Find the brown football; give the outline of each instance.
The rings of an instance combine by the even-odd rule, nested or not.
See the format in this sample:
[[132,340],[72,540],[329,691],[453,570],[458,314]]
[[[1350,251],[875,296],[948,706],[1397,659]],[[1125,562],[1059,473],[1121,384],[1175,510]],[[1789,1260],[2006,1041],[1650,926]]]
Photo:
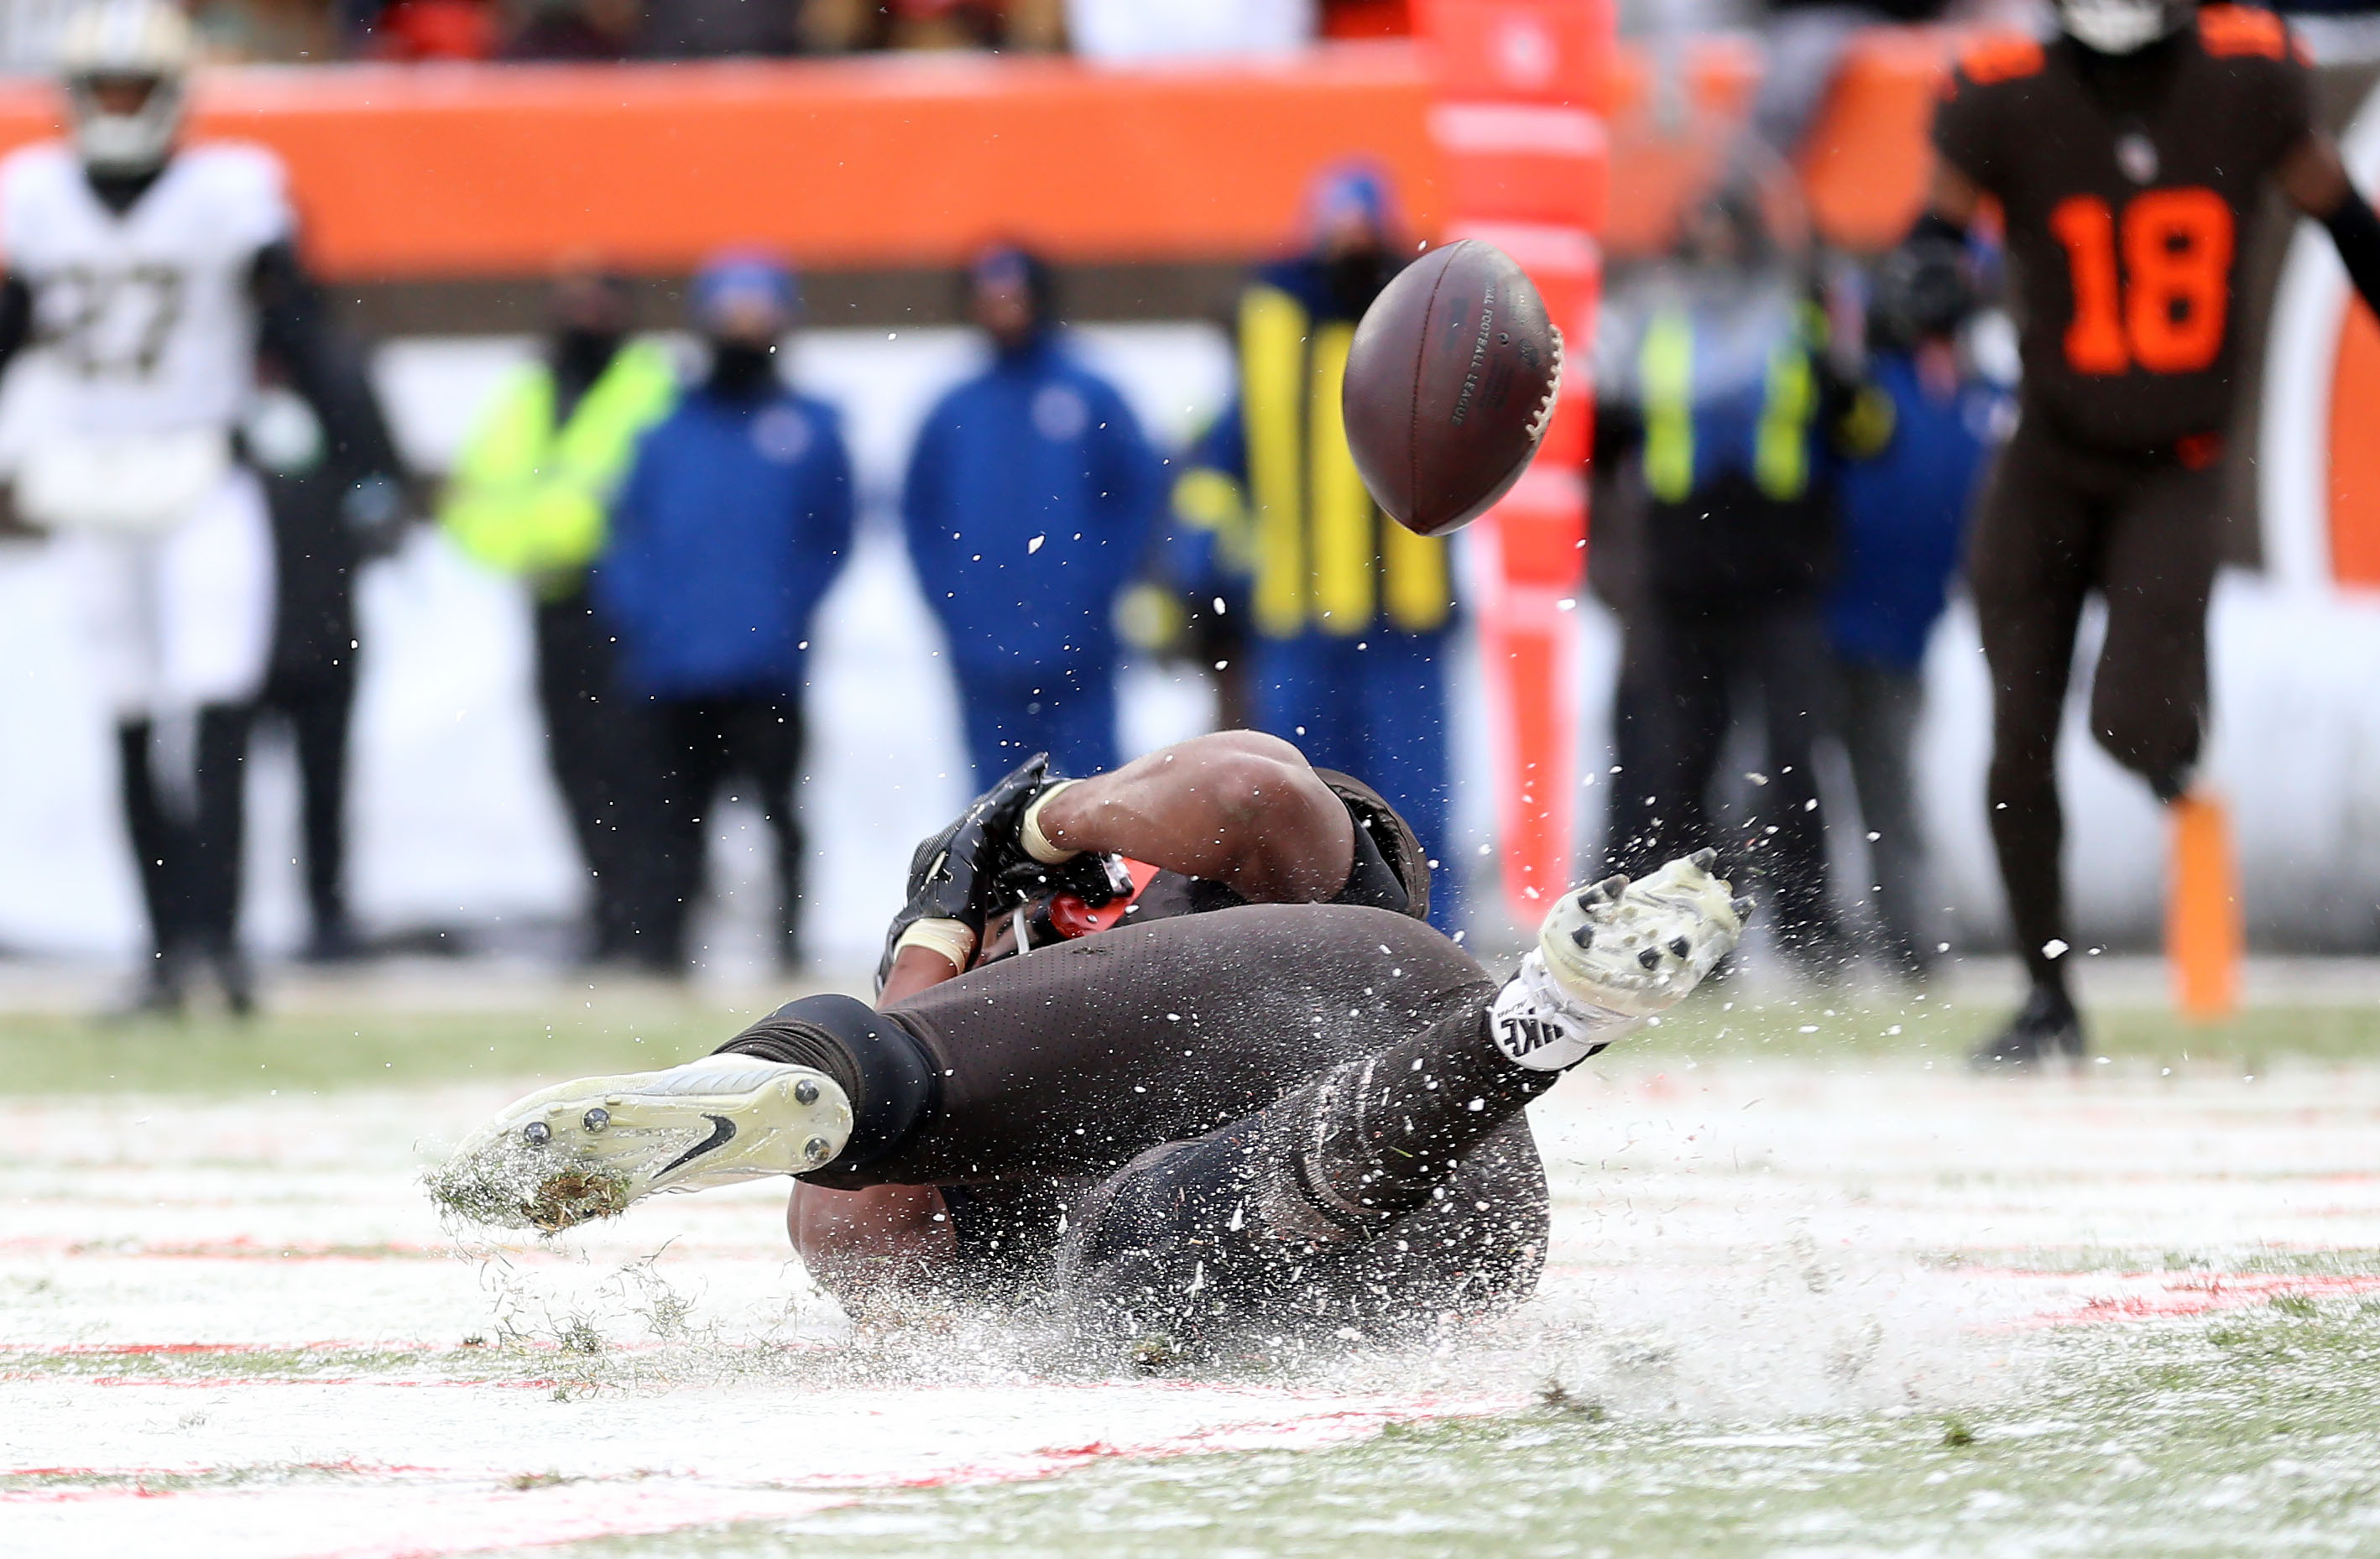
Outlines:
[[1560,376],[1561,341],[1536,288],[1513,260],[1490,244],[1466,238],[1430,251],[1397,274],[1367,309],[1352,342],[1342,389],[1345,432],[1358,471],[1381,509],[1408,528],[1427,536],[1445,535],[1475,518],[1507,492],[1525,468],[1550,417]]

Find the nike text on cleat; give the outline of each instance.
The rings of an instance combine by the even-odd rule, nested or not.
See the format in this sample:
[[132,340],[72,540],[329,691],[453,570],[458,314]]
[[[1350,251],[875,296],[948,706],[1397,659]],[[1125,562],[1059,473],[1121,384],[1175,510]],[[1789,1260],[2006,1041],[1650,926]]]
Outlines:
[[1585,1058],[1686,995],[1736,945],[1749,900],[1730,900],[1729,882],[1711,876],[1715,852],[1672,861],[1639,883],[1618,876],[1559,898],[1541,926],[1538,943],[1490,1007],[1489,1031],[1509,1059],[1530,1070],[1560,1070]]
[[809,1068],[723,1053],[662,1071],[577,1080],[518,1100],[467,1142],[427,1179],[431,1197],[443,1208],[474,1222],[554,1231],[594,1218],[615,1215],[638,1200],[659,1191],[698,1190],[762,1177],[799,1174],[829,1165],[843,1149],[852,1130],[849,1100],[834,1081]]

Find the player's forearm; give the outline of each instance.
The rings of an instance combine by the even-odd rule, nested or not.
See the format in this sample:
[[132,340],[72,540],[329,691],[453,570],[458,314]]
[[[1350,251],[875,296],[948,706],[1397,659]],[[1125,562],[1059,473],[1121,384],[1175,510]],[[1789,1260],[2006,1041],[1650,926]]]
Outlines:
[[930,946],[913,945],[901,948],[895,954],[876,1004],[880,1010],[910,996],[955,978],[963,971],[949,954]]
[[1154,753],[1113,772],[1070,785],[1040,805],[1033,816],[1045,843],[1060,851],[1114,853],[1174,872],[1221,882],[1254,902],[1309,902],[1328,900],[1343,886],[1354,864],[1354,826],[1345,807],[1290,743],[1254,732],[1233,731],[1201,737]]

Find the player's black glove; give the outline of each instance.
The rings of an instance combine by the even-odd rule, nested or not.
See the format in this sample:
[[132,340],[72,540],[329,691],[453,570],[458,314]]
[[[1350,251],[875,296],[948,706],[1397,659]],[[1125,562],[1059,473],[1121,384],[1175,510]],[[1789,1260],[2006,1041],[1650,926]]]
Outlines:
[[[1059,894],[1071,894],[1091,908],[1099,908],[1132,892],[1132,880],[1121,855],[1079,851],[1057,862],[1037,857],[1029,844],[1038,804],[1073,781],[1051,773],[1004,822],[1006,826],[991,840],[990,868],[1000,905],[1022,903]],[[1044,840],[1045,854],[1061,852]]]
[[1132,880],[1120,855],[1085,852],[1055,865],[1034,860],[1018,840],[1012,840],[1001,847],[994,879],[997,894],[1004,903],[1019,903],[1057,893],[1072,893],[1093,910],[1132,891]]
[[954,822],[921,841],[913,853],[906,902],[889,925],[877,976],[878,988],[881,990],[903,937],[922,922],[953,922],[967,928],[978,945],[988,918],[1009,900],[999,894],[996,841],[1014,839],[1025,807],[1049,782],[1049,757],[1043,754],[1035,755],[975,799]]

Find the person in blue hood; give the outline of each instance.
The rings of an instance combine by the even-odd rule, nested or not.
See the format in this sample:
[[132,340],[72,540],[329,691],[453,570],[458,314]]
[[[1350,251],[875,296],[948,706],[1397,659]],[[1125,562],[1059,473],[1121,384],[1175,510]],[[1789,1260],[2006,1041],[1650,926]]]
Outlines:
[[791,272],[765,257],[730,253],[699,272],[690,294],[692,321],[710,347],[708,372],[643,439],[613,508],[611,546],[595,574],[597,599],[619,635],[623,680],[650,705],[662,781],[654,824],[667,917],[651,961],[684,967],[686,921],[702,888],[706,813],[731,780],[762,807],[775,841],[782,961],[798,964],[797,922],[806,848],[794,798],[804,743],[803,700],[811,619],[851,550],[854,503],[850,463],[835,410],[788,387],[779,375],[779,344],[798,316],[798,291]]
[[969,266],[965,282],[966,313],[990,340],[991,363],[945,394],[926,418],[910,460],[902,506],[907,547],[927,601],[943,629],[962,706],[965,742],[978,784],[989,784],[1036,753],[1049,752],[1060,771],[1084,776],[1117,767],[1115,599],[1140,564],[1162,490],[1161,464],[1117,388],[1076,358],[1056,329],[1048,267],[1021,248],[990,248]]
[[1915,798],[1912,753],[1925,702],[1924,659],[1962,557],[1970,516],[1985,468],[2015,420],[2010,394],[1978,372],[1961,346],[1961,332],[1977,307],[1973,258],[1956,242],[1919,236],[1883,258],[1872,277],[1869,379],[1893,405],[1889,441],[1842,469],[1840,567],[1826,604],[1826,622],[1838,686],[1837,719],[1868,842],[1876,952],[1889,969],[1911,980],[1924,979],[1935,961],[1929,865]]

